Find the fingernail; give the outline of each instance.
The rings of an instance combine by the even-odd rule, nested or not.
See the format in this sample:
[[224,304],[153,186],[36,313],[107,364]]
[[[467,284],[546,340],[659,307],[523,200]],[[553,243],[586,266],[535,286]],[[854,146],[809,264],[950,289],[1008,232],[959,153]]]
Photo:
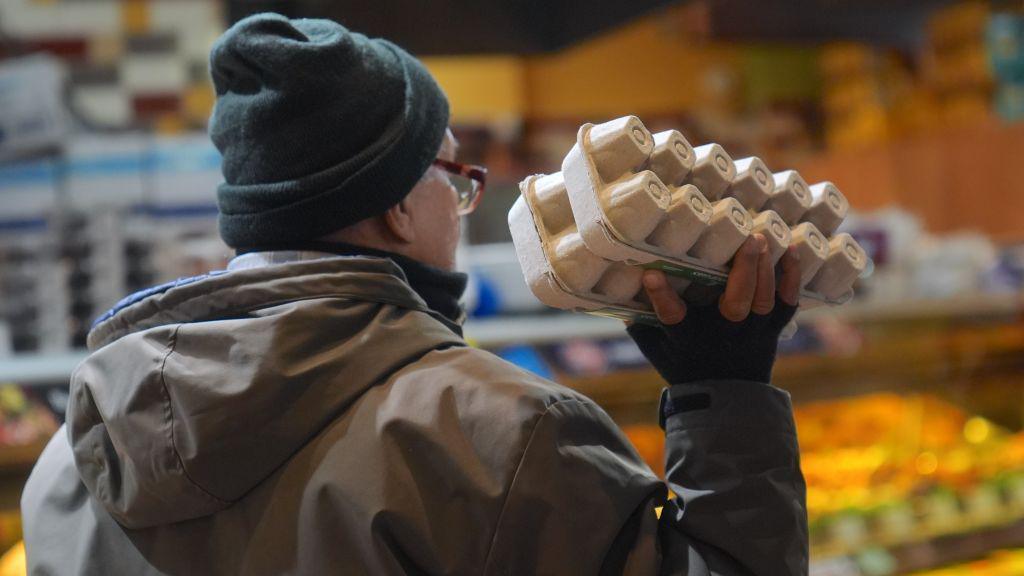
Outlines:
[[756,255],[760,254],[764,240],[760,238],[755,234],[748,240],[746,244],[745,249],[746,254],[751,255]]
[[645,287],[653,289],[660,287],[661,283],[661,276],[656,271],[652,270],[648,270],[644,272],[642,280]]

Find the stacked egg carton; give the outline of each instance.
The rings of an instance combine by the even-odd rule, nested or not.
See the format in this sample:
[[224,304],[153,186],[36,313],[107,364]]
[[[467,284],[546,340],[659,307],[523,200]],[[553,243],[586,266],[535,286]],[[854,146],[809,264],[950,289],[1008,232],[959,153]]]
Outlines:
[[850,206],[840,191],[828,181],[810,187],[795,170],[772,173],[756,156],[735,161],[716,143],[695,148],[676,130],[651,134],[637,117],[628,116],[597,125],[582,125],[575,145],[563,161],[561,173],[531,176],[520,184],[522,194],[509,212],[509,225],[527,283],[538,298],[549,306],[627,319],[653,320],[653,312],[640,286],[644,268],[664,269],[680,294],[692,281],[712,285],[725,283],[731,258],[752,232],[765,235],[774,264],[790,245],[797,245],[802,273],[802,305],[840,304],[852,297],[852,284],[870,265],[865,252],[849,234],[834,234]]

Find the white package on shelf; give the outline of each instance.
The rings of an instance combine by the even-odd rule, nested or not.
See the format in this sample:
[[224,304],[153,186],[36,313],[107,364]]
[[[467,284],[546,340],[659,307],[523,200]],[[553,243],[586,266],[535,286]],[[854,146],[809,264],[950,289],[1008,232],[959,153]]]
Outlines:
[[64,162],[66,198],[70,209],[95,209],[101,206],[106,207],[134,206],[144,201],[145,181],[149,177],[151,146],[150,138],[142,135],[77,136],[68,143],[66,158]]

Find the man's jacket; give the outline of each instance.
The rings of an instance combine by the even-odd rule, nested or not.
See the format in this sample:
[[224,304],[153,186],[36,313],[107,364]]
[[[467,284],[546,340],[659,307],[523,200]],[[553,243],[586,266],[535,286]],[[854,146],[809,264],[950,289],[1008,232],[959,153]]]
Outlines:
[[24,530],[30,574],[249,574],[556,574],[805,575],[807,544],[804,488],[788,394],[763,383],[722,381],[673,386],[668,393],[683,410],[667,419],[667,483],[653,475],[608,415],[589,398],[518,368],[465,342],[411,289],[390,259],[355,257],[292,263],[196,278],[137,299],[97,325],[89,337],[92,354],[73,372],[67,423],[48,444],[23,493]]

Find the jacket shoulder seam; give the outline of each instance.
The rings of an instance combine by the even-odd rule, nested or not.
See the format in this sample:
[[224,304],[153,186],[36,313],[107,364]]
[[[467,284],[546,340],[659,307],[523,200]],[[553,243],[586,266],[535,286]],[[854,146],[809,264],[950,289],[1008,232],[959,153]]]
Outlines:
[[169,423],[169,437],[171,449],[176,463],[186,481],[200,491],[203,495],[217,503],[226,505],[231,503],[217,497],[206,490],[191,477],[181,458],[175,439],[175,421],[170,392],[166,382],[165,373],[166,364],[170,356],[175,352],[181,325],[177,325],[172,333],[168,349],[161,362],[160,369],[160,381],[166,402],[166,416]]
[[483,573],[487,574],[490,568],[491,558],[496,543],[504,516],[508,506],[509,500],[515,487],[527,455],[541,421],[557,406],[570,403],[585,404],[588,403],[578,398],[558,398],[547,405],[543,411],[536,415],[529,434],[518,460],[514,474],[502,502],[501,509],[497,518],[487,552],[484,558]]

